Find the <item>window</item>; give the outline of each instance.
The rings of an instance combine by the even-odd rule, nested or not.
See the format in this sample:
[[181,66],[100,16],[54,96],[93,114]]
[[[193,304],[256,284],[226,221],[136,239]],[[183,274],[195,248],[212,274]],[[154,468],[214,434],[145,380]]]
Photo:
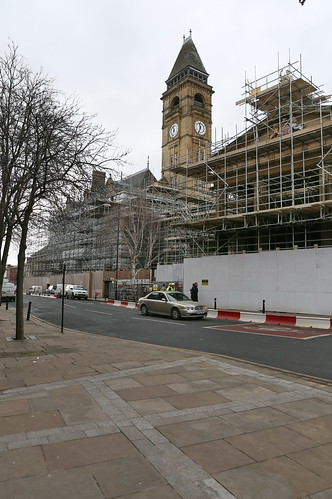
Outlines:
[[148,297],[148,299],[156,300],[160,300],[159,293],[157,292],[152,292]]
[[196,95],[195,93],[194,100],[194,104],[201,107],[204,107],[204,102],[203,98],[201,94],[197,93]]
[[174,97],[174,98],[171,105],[172,109],[177,108],[175,107],[179,106],[179,103],[180,101],[178,96]]

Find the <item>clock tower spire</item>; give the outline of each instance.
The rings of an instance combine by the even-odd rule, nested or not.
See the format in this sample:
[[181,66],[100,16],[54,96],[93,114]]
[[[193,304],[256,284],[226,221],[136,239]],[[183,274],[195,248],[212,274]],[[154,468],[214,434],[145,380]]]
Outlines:
[[172,167],[179,163],[186,161],[195,162],[195,154],[199,155],[199,151],[211,145],[212,108],[212,88],[208,83],[208,75],[192,39],[191,29],[189,36],[183,40],[183,44],[168,78],[166,81],[167,89],[163,94],[161,99],[163,103],[162,138],[162,175],[168,181],[172,176]]

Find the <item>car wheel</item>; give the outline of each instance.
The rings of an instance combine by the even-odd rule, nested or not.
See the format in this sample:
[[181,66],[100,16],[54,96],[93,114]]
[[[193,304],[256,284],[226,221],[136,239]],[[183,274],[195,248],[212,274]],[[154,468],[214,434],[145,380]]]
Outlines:
[[149,314],[148,310],[146,306],[146,305],[143,304],[140,309],[141,314],[144,316],[148,316]]
[[179,320],[181,317],[180,311],[176,308],[172,308],[171,313],[171,318],[175,320]]
[[84,300],[87,300],[87,297],[85,297]]
[[198,320],[200,320],[204,319],[204,316],[200,316],[202,317],[197,317]]

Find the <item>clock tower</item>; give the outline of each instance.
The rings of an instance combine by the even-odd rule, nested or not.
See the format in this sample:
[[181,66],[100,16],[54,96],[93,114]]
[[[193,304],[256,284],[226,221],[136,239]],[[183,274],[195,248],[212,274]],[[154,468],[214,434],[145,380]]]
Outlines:
[[185,38],[177,58],[169,76],[166,81],[167,89],[162,95],[163,109],[162,132],[162,175],[164,179],[169,181],[173,176],[171,167],[188,162],[192,163],[200,159],[200,152],[211,145],[212,107],[212,88],[207,82],[209,76],[205,69],[195,46],[190,32],[189,37]]

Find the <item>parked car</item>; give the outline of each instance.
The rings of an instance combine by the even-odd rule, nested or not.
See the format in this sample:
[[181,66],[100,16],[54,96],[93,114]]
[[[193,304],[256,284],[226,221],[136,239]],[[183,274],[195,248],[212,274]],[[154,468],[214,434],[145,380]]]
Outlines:
[[191,317],[199,319],[203,319],[207,315],[208,309],[207,307],[197,302],[192,301],[188,296],[181,292],[175,291],[153,291],[146,296],[139,299],[137,304],[142,315],[149,315],[149,313],[169,316],[173,319],[179,319],[183,317]]
[[42,286],[38,285],[34,285],[32,286],[31,286],[29,290],[29,294],[42,294]]
[[62,292],[62,284],[52,284],[54,285],[50,285],[46,290],[46,294],[53,294],[56,296],[60,297]]
[[82,299],[80,298],[87,300],[88,296],[88,292],[87,291],[83,286],[79,285],[68,285],[65,289],[65,296],[68,300],[68,298],[73,299],[77,298],[78,299]]
[[1,298],[1,300],[15,301],[16,296],[15,292],[16,288],[16,285],[15,284],[8,281],[4,280],[2,287]]

